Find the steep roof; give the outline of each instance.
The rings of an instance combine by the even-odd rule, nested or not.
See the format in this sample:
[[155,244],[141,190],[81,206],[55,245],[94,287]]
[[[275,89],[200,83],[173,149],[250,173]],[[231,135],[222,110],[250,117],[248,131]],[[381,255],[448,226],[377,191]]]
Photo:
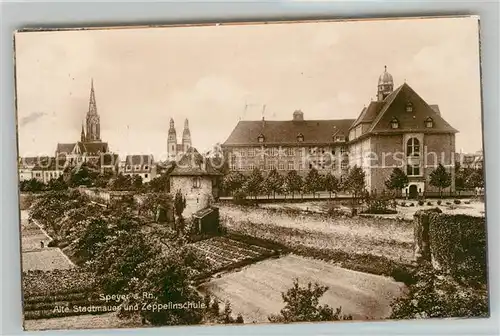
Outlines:
[[224,143],[225,146],[238,145],[245,145],[260,144],[258,139],[260,135],[264,136],[264,144],[295,144],[298,142],[297,138],[299,134],[303,135],[303,144],[317,144],[332,143],[334,134],[348,134],[349,128],[355,119],[341,119],[339,120],[300,120],[268,121],[264,120],[260,121],[240,121]]
[[105,166],[114,165],[115,165],[118,163],[119,159],[118,154],[102,153],[101,156],[101,164]]
[[218,175],[222,175],[217,169],[213,167],[209,159],[202,156],[195,148],[191,147],[188,150],[176,164],[170,175],[175,176],[201,176]]
[[[384,105],[371,125],[368,133],[389,132],[401,132],[401,130],[428,133],[455,133],[458,131],[449,124],[412,89],[408,84],[405,83],[394,91],[383,101]],[[399,129],[391,129],[391,122],[395,117],[399,123]],[[433,121],[433,128],[426,128],[425,121],[430,117]],[[406,107],[408,103],[412,103],[412,112],[407,112]]]
[[154,161],[154,159],[152,155],[127,155],[125,159],[125,163],[129,165],[152,165]]
[[105,153],[109,152],[109,148],[107,142],[83,142],[79,141],[75,143],[57,143],[56,153],[65,153],[67,154],[72,153],[76,146],[80,153],[93,154],[101,153]]
[[384,102],[375,101],[371,101],[368,107],[364,107],[358,118],[356,120],[351,126],[351,128],[352,128],[362,123],[369,123],[373,122],[373,121],[384,105]]

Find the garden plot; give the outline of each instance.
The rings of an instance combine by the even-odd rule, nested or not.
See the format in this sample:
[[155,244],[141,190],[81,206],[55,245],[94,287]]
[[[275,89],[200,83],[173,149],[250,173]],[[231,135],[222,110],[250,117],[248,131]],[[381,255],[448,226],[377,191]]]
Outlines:
[[294,279],[298,279],[301,286],[305,285],[309,282],[317,282],[321,285],[328,286],[328,290],[320,300],[320,304],[327,304],[335,308],[341,306],[343,314],[351,314],[354,319],[380,319],[388,317],[391,312],[390,304],[392,300],[404,294],[406,288],[404,284],[396,282],[390,278],[347,270],[322,261],[290,255],[277,259],[269,259],[246,267],[240,271],[229,273],[202,285],[200,290],[210,292],[222,301],[229,300],[234,313],[242,313],[245,323],[260,322],[268,322],[267,317],[271,314],[277,314],[285,306],[280,295],[291,287]]
[[246,261],[255,260],[273,254],[273,251],[259,246],[251,245],[223,237],[215,237],[204,240],[191,244],[206,257],[209,262],[212,271],[223,269],[233,264],[238,264]]
[[43,270],[45,271],[59,269],[70,269],[75,267],[63,253],[59,248],[49,248],[34,252],[23,252],[22,257],[22,271],[39,270]]

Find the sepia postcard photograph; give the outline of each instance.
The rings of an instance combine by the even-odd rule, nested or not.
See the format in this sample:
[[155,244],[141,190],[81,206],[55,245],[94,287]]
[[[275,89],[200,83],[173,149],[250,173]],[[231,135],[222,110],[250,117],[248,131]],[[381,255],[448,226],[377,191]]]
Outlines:
[[188,25],[18,30],[14,35],[23,316],[24,330],[139,328],[191,325],[229,325],[489,317],[487,242],[483,150],[479,16],[451,16],[331,21],[261,22]]

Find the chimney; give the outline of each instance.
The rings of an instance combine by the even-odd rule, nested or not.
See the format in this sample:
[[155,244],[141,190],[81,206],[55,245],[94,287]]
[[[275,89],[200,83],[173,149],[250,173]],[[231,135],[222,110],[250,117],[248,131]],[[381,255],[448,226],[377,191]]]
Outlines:
[[300,110],[295,110],[293,113],[293,121],[303,121],[304,119],[304,115],[302,111]]

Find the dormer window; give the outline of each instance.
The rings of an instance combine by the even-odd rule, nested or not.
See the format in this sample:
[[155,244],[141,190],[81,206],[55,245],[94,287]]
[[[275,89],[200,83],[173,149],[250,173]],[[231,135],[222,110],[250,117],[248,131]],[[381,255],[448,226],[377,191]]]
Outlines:
[[345,136],[335,136],[334,139],[335,142],[345,142]]
[[394,129],[398,129],[399,127],[399,122],[397,118],[393,118],[391,122],[391,128]]
[[126,166],[126,171],[130,171],[131,170],[131,166],[129,165]]
[[263,134],[260,134],[258,137],[258,141],[259,143],[263,143],[265,139]]
[[409,101],[406,105],[406,112],[413,112],[413,104],[410,102]]
[[297,136],[297,140],[298,142],[302,142],[304,141],[304,137],[302,133],[299,133]]
[[433,128],[433,119],[430,117],[429,117],[425,120],[425,124],[426,128]]

